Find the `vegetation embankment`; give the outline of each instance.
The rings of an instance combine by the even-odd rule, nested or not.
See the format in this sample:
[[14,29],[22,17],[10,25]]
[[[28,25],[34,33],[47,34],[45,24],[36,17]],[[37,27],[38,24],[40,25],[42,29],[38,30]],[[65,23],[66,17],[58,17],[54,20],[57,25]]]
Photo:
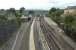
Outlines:
[[0,12],[0,46],[1,46],[11,37],[13,33],[17,31],[21,25],[21,21],[22,22],[20,18],[22,16],[20,15],[24,15],[22,14],[24,10],[24,8],[19,9],[21,10],[16,10],[13,8],[11,8],[7,10],[1,9]]
[[76,14],[75,13],[73,14],[67,13],[69,14],[64,14],[64,10],[63,9],[53,8],[49,10],[49,17],[51,17],[59,26],[61,28],[64,30],[65,34],[72,38],[75,42],[76,40]]

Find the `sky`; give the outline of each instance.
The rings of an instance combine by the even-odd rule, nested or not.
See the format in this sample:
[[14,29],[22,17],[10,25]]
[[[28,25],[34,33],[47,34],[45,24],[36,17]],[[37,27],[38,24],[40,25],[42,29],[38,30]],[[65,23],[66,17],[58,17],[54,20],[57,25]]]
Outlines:
[[64,8],[68,6],[75,6],[76,4],[76,0],[0,0],[0,9],[7,9],[11,8],[20,9],[18,8],[25,7],[27,9],[41,9],[48,10],[53,7],[62,8]]

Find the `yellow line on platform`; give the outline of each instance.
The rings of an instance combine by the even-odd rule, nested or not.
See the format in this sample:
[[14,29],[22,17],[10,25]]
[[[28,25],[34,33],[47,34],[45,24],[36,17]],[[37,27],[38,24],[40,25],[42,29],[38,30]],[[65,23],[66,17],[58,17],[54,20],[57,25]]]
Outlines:
[[31,26],[30,34],[29,45],[29,50],[35,50],[35,46],[34,39],[34,34],[33,30],[35,19],[34,20]]

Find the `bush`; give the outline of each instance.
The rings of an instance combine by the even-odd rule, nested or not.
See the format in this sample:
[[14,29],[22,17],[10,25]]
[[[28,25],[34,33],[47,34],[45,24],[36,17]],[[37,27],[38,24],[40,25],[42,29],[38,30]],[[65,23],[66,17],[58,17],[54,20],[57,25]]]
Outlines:
[[5,42],[11,37],[12,37],[12,34],[17,31],[20,26],[18,24],[16,20],[12,20],[10,21],[6,21],[1,23],[0,21],[0,43],[1,45]]

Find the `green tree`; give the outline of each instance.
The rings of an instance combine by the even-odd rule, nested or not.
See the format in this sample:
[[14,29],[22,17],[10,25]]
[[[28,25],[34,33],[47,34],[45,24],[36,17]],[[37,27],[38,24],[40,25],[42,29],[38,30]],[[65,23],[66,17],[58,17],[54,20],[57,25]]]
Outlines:
[[6,11],[3,9],[1,9],[1,11]]
[[7,11],[10,13],[11,13],[15,14],[16,12],[15,8],[11,8]]
[[73,23],[74,19],[75,18],[71,15],[69,14],[66,16],[65,17],[64,23],[66,24],[70,24],[71,25]]
[[55,12],[56,16],[61,16],[64,12],[65,11],[61,9],[57,9]]
[[52,8],[49,10],[49,14],[51,14],[51,13],[56,11],[58,9],[54,8]]
[[50,15],[53,20],[59,24],[62,22],[61,17],[61,15],[65,12],[61,9],[57,8],[52,8],[49,12]]
[[25,11],[25,8],[23,7],[21,7],[20,10],[21,15],[23,15]]
[[30,14],[34,14],[34,11],[30,10],[29,13]]
[[67,34],[70,36],[71,36],[70,32],[71,34],[74,30],[73,29],[75,28],[71,27],[75,25],[74,24],[75,19],[73,15],[68,14],[65,16],[64,23],[64,30],[66,33]]

